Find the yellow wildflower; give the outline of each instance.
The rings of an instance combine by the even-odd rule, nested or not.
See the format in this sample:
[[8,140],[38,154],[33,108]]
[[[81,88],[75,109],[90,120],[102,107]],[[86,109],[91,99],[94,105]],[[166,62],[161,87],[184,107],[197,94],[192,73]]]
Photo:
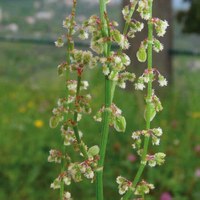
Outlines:
[[19,107],[18,111],[21,113],[25,113],[26,111],[26,107],[24,106],[20,106],[22,107]]
[[34,125],[36,128],[40,128],[44,126],[44,122],[41,120],[36,120],[34,121]]
[[199,119],[200,117],[200,112],[193,112],[189,115],[191,115],[191,118],[195,119]]
[[33,108],[34,106],[34,102],[33,101],[29,101],[27,104],[28,109],[29,108]]

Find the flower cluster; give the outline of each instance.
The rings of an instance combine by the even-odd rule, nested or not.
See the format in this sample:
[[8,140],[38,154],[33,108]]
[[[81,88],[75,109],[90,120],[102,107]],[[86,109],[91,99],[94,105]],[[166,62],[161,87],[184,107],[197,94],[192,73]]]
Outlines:
[[[76,0],[73,0],[72,14],[63,21],[63,26],[66,30],[66,34],[58,38],[55,44],[58,48],[64,46],[65,42],[67,43],[67,58],[66,62],[61,63],[57,68],[59,76],[66,76],[66,96],[58,99],[57,106],[52,110],[53,115],[50,119],[49,123],[51,128],[56,128],[60,122],[61,126],[60,130],[63,141],[64,151],[62,152],[58,150],[50,150],[50,154],[47,161],[52,162],[59,163],[62,165],[61,172],[51,185],[51,188],[61,190],[60,195],[61,193],[60,200],[72,200],[71,195],[68,191],[66,192],[63,191],[64,185],[70,185],[72,181],[76,182],[80,182],[84,177],[93,181],[96,168],[97,168],[97,163],[99,159],[99,149],[96,145],[89,148],[83,143],[83,133],[79,130],[78,125],[79,124],[83,114],[91,114],[91,95],[87,93],[89,85],[87,81],[82,80],[83,74],[86,68],[91,69],[97,66],[99,60],[99,56],[94,56],[91,51],[76,50],[74,46],[73,36],[77,33],[80,39],[86,39],[89,37],[89,33],[83,29],[78,27],[75,21]],[[72,159],[66,154],[67,150],[66,147],[70,146],[71,144],[75,151],[79,153],[85,161],[79,162],[72,162]],[[76,79],[69,79],[69,73],[75,73],[72,77],[76,77]],[[93,23],[94,18],[91,17],[89,24]],[[93,32],[91,27],[90,32]]]
[[75,182],[79,182],[82,181],[82,176],[93,181],[94,177],[94,171],[93,169],[96,164],[97,164],[98,156],[93,156],[95,157],[89,157],[91,158],[83,162],[79,163],[70,163],[67,168],[67,170],[62,173],[55,179],[51,185],[51,188],[56,189],[60,188],[61,182],[62,181],[64,181],[65,185],[70,185],[72,180]]
[[152,190],[155,188],[153,184],[147,183],[146,181],[142,180],[136,187],[135,191],[134,192],[135,195],[139,195],[144,196],[144,195],[149,193],[151,189]]
[[135,84],[135,89],[138,90],[142,90],[146,87],[145,84],[149,84],[147,83],[152,82],[156,80],[158,81],[159,85],[160,86],[162,87],[167,86],[167,82],[166,78],[162,75],[160,73],[157,69],[153,68],[154,69],[146,69],[142,75],[140,76]]
[[50,154],[48,157],[48,162],[62,163],[61,162],[63,156],[61,152],[57,150],[52,150],[54,149],[50,150],[49,154]]
[[158,153],[157,153],[153,155],[148,155],[146,156],[146,160],[149,166],[151,167],[155,167],[157,165],[162,165],[165,161],[166,154],[160,152]]
[[142,19],[149,20],[150,19],[149,6],[149,0],[140,0],[138,4],[138,8],[137,11],[139,12]]
[[109,79],[115,82],[119,87],[124,88],[126,87],[126,81],[128,81],[133,82],[135,79],[135,75],[136,74],[125,71],[123,71],[127,68],[125,67],[130,65],[130,58],[124,53],[117,53],[111,52],[109,57],[104,57],[100,58],[100,62],[102,65],[103,74],[106,76],[108,76]]
[[134,22],[130,22],[130,29],[127,35],[129,36],[127,37],[134,38],[136,33],[137,32],[141,32],[144,27],[144,24],[140,22],[135,20]]
[[132,139],[134,140],[134,144],[133,142],[132,147],[135,149],[140,149],[141,147],[141,145],[142,141],[141,136],[150,136],[152,139],[152,144],[155,145],[159,145],[160,143],[160,137],[162,136],[162,132],[163,133],[161,128],[160,127],[158,128],[150,129],[148,130],[136,131],[132,133]]
[[122,115],[122,111],[113,103],[110,108],[106,108],[104,106],[98,111],[94,117],[94,120],[98,122],[101,122],[102,120],[103,113],[105,110],[106,109],[109,111],[110,115],[109,122],[110,126],[114,126],[115,130],[119,132],[124,132],[126,128],[126,121],[124,117]]
[[[136,55],[140,62],[145,62],[148,58],[148,67],[141,76],[137,78],[137,82],[134,84],[136,90],[142,90],[147,87],[147,94],[145,98],[146,104],[144,115],[147,125],[145,130],[132,132],[133,147],[138,153],[141,158],[141,166],[143,167],[147,164],[152,167],[163,164],[165,157],[164,153],[156,153],[150,156],[147,151],[149,138],[153,145],[159,145],[162,132],[162,128],[150,128],[150,124],[158,112],[163,109],[160,101],[152,88],[152,84],[156,79],[160,87],[167,86],[167,81],[163,75],[156,69],[152,67],[152,51],[159,52],[163,50],[164,46],[158,39],[153,36],[153,28],[158,37],[162,37],[166,32],[168,25],[167,21],[156,18],[152,18],[152,4],[153,0],[130,0],[130,5],[125,6],[122,11],[125,22],[125,27],[122,33],[117,29],[118,23],[110,20],[105,8],[109,0],[101,2],[100,17],[93,15],[86,20],[80,25],[75,22],[76,0],[73,0],[72,13],[64,20],[62,25],[66,32],[55,41],[56,47],[62,47],[67,43],[67,60],[58,65],[57,70],[59,76],[66,76],[66,91],[65,96],[58,99],[57,105],[53,110],[53,115],[50,119],[50,128],[56,128],[60,123],[60,129],[63,142],[63,151],[54,149],[49,152],[48,162],[61,163],[61,172],[51,185],[52,189],[60,189],[60,200],[73,200],[69,191],[64,192],[65,186],[69,186],[73,182],[80,182],[85,178],[91,180],[92,183],[95,178],[95,173],[103,173],[104,157],[106,138],[109,126],[113,127],[118,132],[125,132],[126,128],[126,121],[121,111],[113,102],[115,86],[125,89],[127,81],[134,82],[136,78],[135,74],[127,71],[127,67],[131,65],[131,59],[122,51],[129,49],[130,45],[128,39],[135,37],[136,33],[143,30],[144,24],[139,21],[133,20],[132,17],[134,11],[138,5],[137,9],[142,19],[147,20],[149,31],[148,37],[142,41]],[[91,96],[88,92],[89,83],[83,79],[83,75],[86,69],[91,69],[100,66],[106,81],[106,94],[105,103],[93,118],[98,122],[104,122],[102,134],[101,149],[96,145],[89,148],[83,141],[83,134],[79,129],[81,119],[84,114],[91,114]],[[143,180],[139,184],[139,179],[132,182],[120,176],[115,180],[117,181],[120,195],[129,195],[130,191],[137,195],[142,197],[155,187]],[[75,35],[82,40],[90,40],[90,50],[87,51],[75,49],[74,40]],[[74,150],[80,154],[80,161],[74,161],[67,153],[68,146],[72,146]],[[120,50],[116,51],[112,51],[111,45],[116,43]],[[97,182],[102,182],[99,177],[103,177],[97,175]],[[74,78],[69,80],[69,74]]]
[[65,185],[70,185],[72,180],[75,182],[79,182],[82,181],[82,176],[93,181],[94,177],[94,170],[97,166],[97,162],[99,158],[98,153],[99,153],[99,149],[98,146],[94,146],[87,150],[88,155],[89,155],[88,159],[83,162],[79,163],[78,162],[72,163],[70,157],[69,159],[68,155],[62,155],[61,152],[56,151],[58,150],[51,150],[48,159],[49,162],[55,162],[60,163],[61,161],[61,159],[65,159],[68,161],[68,165],[66,166],[67,170],[66,170],[59,175],[53,182],[51,185],[51,188],[55,189],[59,189],[61,186],[61,182],[63,181]]
[[117,184],[118,184],[119,194],[122,195],[127,192],[130,187],[132,186],[132,182],[128,180],[121,176],[118,176],[116,180]]
[[162,20],[158,18],[152,18],[152,20],[151,20],[154,26],[155,26],[155,31],[156,29],[157,36],[162,37],[165,35],[167,27],[169,26],[167,21],[166,20]]
[[[67,123],[64,121],[66,113],[67,114],[71,114],[78,113],[78,122],[81,118],[81,115],[84,114],[90,114],[91,112],[90,102],[91,100],[91,95],[88,94],[84,95],[77,95],[76,93],[78,85],[76,80],[71,80],[67,81],[67,86],[69,93],[68,98],[60,98],[57,103],[57,107],[53,109],[53,115],[50,120],[50,127],[55,128],[58,126],[59,122],[62,122]],[[86,90],[88,86],[88,82],[86,81],[81,81],[79,84],[80,91],[81,90]],[[70,109],[72,103],[73,106],[74,104],[74,108],[72,109]],[[70,124],[74,124],[72,119],[71,121],[72,123]]]
[[[165,35],[168,25],[167,21],[152,17],[152,10],[153,0],[139,0],[137,9],[142,19],[146,20],[148,25],[148,38],[144,39],[141,43],[136,55],[139,62],[146,62],[148,58],[148,67],[141,76],[139,76],[135,84],[135,90],[143,90],[147,87],[147,94],[145,100],[146,105],[145,107],[144,116],[146,123],[147,130],[137,131],[132,132],[133,148],[136,149],[138,154],[141,158],[141,164],[138,173],[140,173],[142,168],[147,164],[151,167],[158,165],[162,165],[165,160],[165,154],[160,152],[152,155],[148,155],[148,149],[149,141],[151,141],[152,145],[160,145],[160,138],[163,132],[161,128],[151,128],[151,122],[155,117],[157,112],[160,112],[163,108],[161,103],[159,99],[155,94],[152,84],[156,79],[160,87],[167,86],[167,80],[157,69],[152,67],[152,58],[153,50],[158,53],[163,50],[164,46],[158,39],[153,36],[153,29],[155,28],[156,36],[161,37]],[[141,195],[143,200],[144,195],[150,192],[150,190],[154,189],[153,185],[148,183],[144,180],[138,183],[140,177],[136,176],[133,183],[128,181],[124,178],[119,177],[117,180],[120,189],[120,194],[127,192],[122,199],[126,200],[131,197],[131,192],[134,192],[135,195]],[[134,26],[133,26],[135,30],[141,31],[143,27],[142,23],[135,22]],[[129,8],[127,6],[123,11],[125,20],[128,20],[128,16]],[[135,32],[130,30],[129,36],[134,38]]]
[[123,16],[126,23],[130,24],[132,15],[133,15],[133,13],[137,4],[137,1],[131,0],[130,0],[130,4],[125,6],[122,11]]

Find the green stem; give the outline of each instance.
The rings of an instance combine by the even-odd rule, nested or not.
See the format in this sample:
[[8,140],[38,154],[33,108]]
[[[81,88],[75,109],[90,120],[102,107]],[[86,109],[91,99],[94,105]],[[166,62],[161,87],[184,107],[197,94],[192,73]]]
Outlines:
[[[138,2],[138,0],[137,0],[133,2],[131,6],[130,12],[128,18],[128,19],[125,23],[124,29],[123,31],[123,35],[126,35],[127,34],[131,19],[135,10],[135,8]],[[112,102],[113,100],[116,86],[116,82],[112,82],[111,88]],[[120,48],[119,52],[122,52],[122,48]]]
[[100,159],[98,163],[98,169],[96,173],[97,179],[96,187],[97,193],[97,200],[103,200],[103,169],[105,157],[107,144],[109,132],[109,124],[110,112],[108,108],[110,108],[112,102],[111,101],[111,83],[107,76],[106,78],[105,81],[105,90],[106,94],[105,95],[105,110],[103,114],[103,124],[101,134],[101,142],[100,155]]
[[[103,169],[105,158],[107,144],[108,140],[109,130],[109,123],[110,113],[109,109],[112,103],[111,86],[112,82],[109,80],[108,76],[105,76],[105,110],[103,114],[102,126],[101,135],[100,154],[100,159],[98,163],[98,169],[96,172],[96,196],[97,200],[102,200],[104,199],[103,194]],[[108,20],[105,15],[106,15],[106,1],[104,0],[99,0],[100,8],[100,16],[102,24],[102,37],[108,37],[109,35],[109,27]],[[104,56],[108,57],[110,53],[110,43],[108,42],[106,42],[104,46]]]
[[135,10],[135,8],[138,2],[138,0],[135,0],[131,5],[130,13],[129,14],[128,19],[125,24],[124,30],[123,31],[123,35],[126,35],[128,31],[129,25],[131,21],[132,16]]
[[[88,156],[85,146],[84,148],[84,144],[79,135],[78,126],[78,122],[77,120],[78,116],[78,112],[75,112],[74,115],[74,122],[75,124],[73,128],[75,135],[77,141],[81,152],[86,160],[87,158],[88,160]],[[77,79],[77,85],[76,96],[76,100],[78,99],[80,92],[81,80],[81,76],[78,76]]]
[[[152,51],[153,53],[152,49],[153,31],[153,25],[151,21],[152,15],[152,0],[149,0],[149,7],[150,19],[148,23],[148,70],[151,71],[152,69]],[[146,165],[146,159],[149,143],[150,137],[145,135],[144,144],[142,156],[142,160],[139,168],[134,179],[132,184],[132,188],[135,188],[137,185],[143,172]],[[146,104],[147,109],[146,126],[146,130],[150,129],[151,121],[151,102],[150,100],[152,96],[152,81],[150,81],[148,82],[147,95],[147,106]],[[127,193],[124,195],[123,200],[128,200],[131,196],[133,191],[130,188]]]
[[[112,103],[114,96],[116,84],[114,81],[110,81],[108,77],[109,76],[105,76],[105,110],[103,114],[102,126],[101,135],[100,157],[100,159],[98,163],[98,169],[96,172],[96,196],[97,200],[102,200],[104,199],[103,194],[103,169],[105,158],[107,144],[108,140],[109,130],[109,123],[110,113],[109,109]],[[102,36],[104,37],[108,37],[109,35],[109,26],[108,19],[105,18],[106,10],[106,5],[105,0],[99,0],[100,4],[100,14],[102,25],[103,25],[102,30]],[[104,56],[109,56],[110,52],[110,44],[108,41],[105,45],[104,50]],[[137,1],[136,1],[133,6],[130,13],[130,19],[131,19],[137,3]],[[126,22],[123,34],[126,35],[129,26],[129,22]],[[122,51],[122,49],[119,50]]]
[[[67,38],[67,45],[66,60],[69,65],[70,63],[70,53],[73,48],[73,44],[71,40],[71,39],[73,28],[71,27],[68,33]],[[65,185],[63,180],[61,181],[60,194],[60,200],[63,200],[64,194]],[[72,15],[72,19],[71,20],[73,24],[73,22],[75,17],[76,5],[76,0],[73,1],[73,6],[71,14]],[[61,175],[65,170],[66,160],[64,159],[62,159],[61,168]],[[66,80],[69,80],[69,73],[66,69]],[[64,144],[63,146],[63,152],[65,156],[66,153],[66,148]],[[68,90],[66,87],[66,97],[68,100]]]
[[[68,44],[67,47],[66,58],[68,65],[70,62],[70,52],[72,48],[70,40],[68,38],[67,43]],[[63,200],[64,191],[65,187],[64,187],[65,185],[63,180],[61,181],[60,194],[60,200]],[[65,171],[65,167],[66,161],[65,159],[62,159],[61,168],[61,174]],[[66,69],[66,80],[69,80],[69,73]],[[66,148],[64,144],[63,146],[63,151],[65,155],[66,153]],[[68,100],[68,90],[66,86],[66,97]]]

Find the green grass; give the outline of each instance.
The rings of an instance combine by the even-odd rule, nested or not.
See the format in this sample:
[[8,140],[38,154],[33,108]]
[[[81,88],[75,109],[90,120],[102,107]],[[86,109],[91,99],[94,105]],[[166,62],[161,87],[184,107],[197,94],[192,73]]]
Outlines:
[[[51,115],[51,111],[55,104],[58,97],[64,96],[64,80],[56,76],[56,65],[63,61],[64,55],[63,51],[50,46],[39,46],[27,44],[9,43],[0,43],[0,48],[4,50],[0,57],[0,91],[1,95],[0,100],[0,109],[1,113],[0,128],[0,199],[28,200],[45,199],[58,199],[58,192],[53,191],[48,187],[52,181],[59,173],[60,168],[47,162],[48,151],[52,148],[59,148],[61,141],[58,129],[54,130],[49,128],[48,121]],[[193,71],[187,67],[187,63],[193,61],[200,62],[200,58],[174,57],[174,82],[172,86],[159,92],[164,106],[164,111],[158,115],[153,125],[154,127],[163,126],[164,133],[160,148],[151,148],[151,152],[156,151],[163,151],[167,153],[167,159],[165,165],[151,169],[146,170],[145,175],[147,179],[156,185],[156,189],[152,194],[151,200],[158,199],[161,193],[166,191],[171,192],[175,200],[198,200],[200,197],[199,189],[200,185],[200,179],[194,176],[196,169],[200,167],[199,154],[194,151],[194,147],[200,144],[200,128],[199,123],[200,115],[199,70]],[[124,91],[118,89],[115,98],[115,102],[122,110],[127,119],[127,129],[125,133],[117,133],[113,130],[111,130],[108,147],[105,170],[105,190],[108,198],[119,199],[117,192],[117,185],[114,180],[119,174],[123,175],[131,179],[136,172],[138,165],[138,160],[132,164],[127,158],[129,154],[136,154],[131,147],[131,132],[134,130],[140,130],[144,128],[143,110],[144,106],[143,96],[140,92]],[[87,71],[84,75],[89,81],[91,86],[90,91],[93,97],[93,114],[100,108],[103,103],[103,76],[99,69],[93,69],[93,71]],[[88,145],[99,144],[100,125],[93,121],[91,116],[85,116],[81,122],[80,127],[84,134],[84,138]],[[94,200],[94,186],[85,180],[83,184],[73,184],[71,189],[74,199],[86,200]],[[41,128],[37,128],[34,124],[36,120],[40,120],[44,123]]]

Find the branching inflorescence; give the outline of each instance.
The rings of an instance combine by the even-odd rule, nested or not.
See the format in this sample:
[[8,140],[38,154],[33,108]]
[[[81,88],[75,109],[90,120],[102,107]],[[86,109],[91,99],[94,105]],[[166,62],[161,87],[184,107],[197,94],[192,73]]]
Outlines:
[[[125,26],[122,33],[117,29],[118,23],[110,20],[106,8],[108,1],[104,0],[99,0],[100,8],[100,17],[93,15],[79,25],[75,22],[76,7],[77,1],[73,0],[73,5],[71,14],[63,21],[63,26],[66,30],[66,34],[62,35],[54,44],[58,47],[62,47],[67,44],[67,57],[65,62],[61,63],[58,67],[58,76],[66,76],[66,95],[58,100],[57,107],[53,109],[53,115],[50,120],[50,127],[55,128],[60,124],[61,135],[63,140],[62,150],[51,150],[47,161],[61,164],[61,172],[51,185],[52,189],[60,189],[60,200],[68,200],[72,199],[70,192],[65,190],[65,186],[69,186],[72,182],[80,182],[84,177],[92,182],[96,179],[96,200],[104,200],[103,185],[103,170],[109,131],[109,127],[113,127],[118,132],[125,132],[126,126],[126,121],[120,109],[113,103],[115,87],[125,88],[127,81],[134,82],[136,77],[134,73],[126,71],[131,62],[129,57],[122,51],[129,48],[130,45],[128,39],[135,37],[136,32],[142,31],[144,24],[136,20],[132,20],[132,16],[136,8],[142,18],[148,22],[148,38],[141,42],[140,48],[137,53],[137,57],[140,62],[148,61],[148,67],[138,79],[135,85],[135,90],[142,90],[147,87],[147,94],[145,98],[146,104],[144,115],[146,126],[145,130],[133,132],[132,136],[133,142],[133,147],[141,158],[141,163],[133,182],[126,179],[120,176],[116,179],[119,186],[119,194],[124,195],[121,199],[128,200],[133,194],[143,198],[154,186],[141,179],[140,178],[144,169],[147,164],[152,167],[156,165],[161,165],[164,161],[165,153],[157,153],[153,155],[148,154],[149,140],[154,145],[159,145],[160,139],[162,132],[162,128],[151,128],[150,125],[157,112],[162,111],[162,106],[152,87],[153,81],[158,80],[160,86],[168,85],[166,79],[152,65],[152,50],[158,52],[163,50],[163,46],[158,39],[153,36],[153,27],[155,29],[157,36],[163,36],[168,25],[166,21],[163,21],[157,18],[152,18],[152,0],[131,0],[129,5],[125,6],[122,12],[125,20]],[[102,124],[100,147],[96,145],[89,148],[83,141],[83,134],[80,129],[82,115],[91,114],[91,95],[86,92],[89,86],[88,82],[83,80],[84,72],[86,68],[91,69],[100,66],[105,79],[105,99],[104,106],[93,116],[94,120]],[[90,39],[90,51],[76,50],[73,39],[76,35],[82,40]],[[80,154],[80,161],[76,161],[68,155],[67,150],[68,146],[72,146],[76,152]],[[116,44],[120,47],[118,51],[112,51],[112,44]],[[76,79],[70,80],[73,73]]]

